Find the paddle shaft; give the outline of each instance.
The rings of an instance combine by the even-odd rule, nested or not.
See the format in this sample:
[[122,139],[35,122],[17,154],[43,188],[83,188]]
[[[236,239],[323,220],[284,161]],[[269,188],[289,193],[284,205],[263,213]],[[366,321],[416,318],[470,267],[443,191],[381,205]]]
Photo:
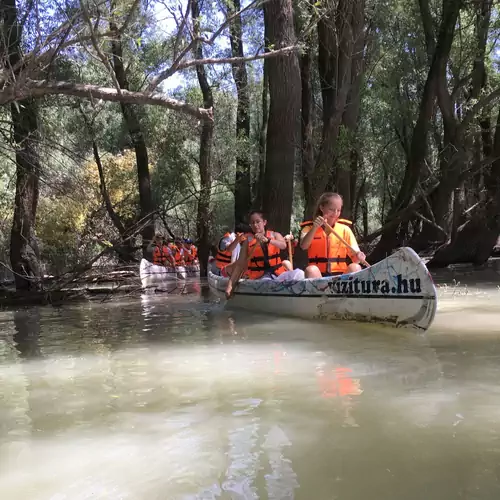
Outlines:
[[288,257],[291,264],[293,270],[293,257],[292,244],[290,239],[287,240],[288,253]]
[[[347,242],[337,233],[334,230],[329,224],[325,221],[323,225],[327,230],[330,234],[331,233],[337,238],[349,249],[355,254],[359,252],[355,249]],[[370,265],[366,260],[362,260],[361,263],[365,265],[366,267],[370,267]]]

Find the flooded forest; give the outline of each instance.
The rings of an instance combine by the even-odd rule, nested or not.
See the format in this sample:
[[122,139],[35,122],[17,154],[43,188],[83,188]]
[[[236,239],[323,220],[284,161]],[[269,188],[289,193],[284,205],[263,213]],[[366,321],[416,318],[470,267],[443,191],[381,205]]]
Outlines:
[[203,275],[211,247],[253,208],[266,210],[270,226],[283,233],[298,233],[300,222],[311,217],[317,196],[329,189],[344,196],[343,217],[354,221],[353,229],[370,262],[377,262],[404,244],[430,257],[429,268],[458,263],[484,264],[495,251],[500,225],[500,168],[498,10],[492,0],[348,0],[304,1],[278,0],[239,2],[108,0],[74,1],[2,0],[0,4],[2,69],[1,73],[2,147],[0,160],[0,257],[4,285],[14,284],[18,291],[38,290],[65,286],[68,278],[96,266],[137,266],[156,229],[171,237],[191,238],[198,246]]

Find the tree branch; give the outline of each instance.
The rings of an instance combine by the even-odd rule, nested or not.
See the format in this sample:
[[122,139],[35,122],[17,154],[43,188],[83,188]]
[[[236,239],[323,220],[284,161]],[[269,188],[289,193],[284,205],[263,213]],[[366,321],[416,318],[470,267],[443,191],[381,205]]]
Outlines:
[[[195,66],[198,66],[210,64],[237,64],[275,57],[282,55],[287,55],[296,51],[300,48],[296,45],[295,45],[276,50],[254,55],[254,56],[220,58],[209,58],[189,60],[183,63],[179,63],[175,69],[173,65],[153,79],[147,90],[150,91],[158,86],[163,81],[171,76],[176,72],[182,70]],[[193,46],[193,41],[188,47],[192,49]],[[199,40],[195,40],[194,43],[195,43]]]
[[63,81],[31,80],[27,80],[25,84],[21,88],[9,87],[0,92],[0,105],[7,104],[16,101],[20,101],[29,97],[41,97],[47,95],[64,95],[90,99],[101,99],[105,101],[122,102],[134,104],[151,105],[155,105],[182,112],[190,115],[202,120],[213,120],[213,110],[202,108],[171,98],[160,92],[138,92],[122,90],[120,94],[116,89],[88,84],[81,84]]

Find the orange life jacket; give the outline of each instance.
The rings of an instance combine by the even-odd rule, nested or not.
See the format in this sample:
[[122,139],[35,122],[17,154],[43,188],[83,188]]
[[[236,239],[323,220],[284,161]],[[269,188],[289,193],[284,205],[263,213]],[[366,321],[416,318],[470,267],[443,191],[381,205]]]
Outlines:
[[[252,233],[245,234],[249,241],[248,248],[248,253],[253,252],[248,266],[248,270],[245,274],[250,279],[259,279],[266,273],[271,273],[278,276],[287,270],[282,266],[280,257],[281,249],[271,244],[260,244]],[[266,236],[269,240],[273,235],[273,231],[266,231]]]
[[[323,276],[332,273],[343,273],[347,271],[348,266],[351,261],[348,254],[348,249],[332,234],[327,235],[320,226],[316,231],[313,239],[308,249],[308,261],[310,265],[316,265],[319,269]],[[346,232],[348,225],[352,225],[351,221],[344,219],[338,219],[334,227],[337,233],[347,241]],[[313,221],[306,221],[301,224],[301,227],[313,226]]]
[[220,250],[220,244],[223,239],[229,237],[230,233],[228,232],[224,234],[224,235],[219,242],[217,246],[216,263],[216,267],[220,269],[224,268],[226,266],[231,263],[232,252],[230,251],[224,250]]
[[180,248],[176,246],[175,256],[175,260],[176,266],[180,266],[184,265],[184,254],[182,248]]
[[162,265],[164,266],[166,264],[169,253],[168,247],[166,245],[162,245],[160,246],[155,246],[153,252],[153,264],[158,265]]
[[197,247],[193,244],[190,246],[191,262],[194,262],[198,257],[198,251]]
[[186,264],[187,265],[191,265],[195,260],[197,255],[196,252],[196,248],[194,245],[190,245],[189,248],[184,247],[183,251],[184,253],[184,260]]

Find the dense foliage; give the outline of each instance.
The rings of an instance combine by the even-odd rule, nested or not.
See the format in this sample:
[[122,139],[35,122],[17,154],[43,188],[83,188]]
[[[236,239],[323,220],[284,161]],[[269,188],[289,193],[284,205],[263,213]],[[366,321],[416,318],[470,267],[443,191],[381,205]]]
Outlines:
[[500,231],[500,134],[497,130],[500,92],[498,57],[499,13],[492,0],[321,0],[314,3],[301,0],[236,1],[170,0],[96,0],[55,2],[43,0],[0,0],[3,57],[0,131],[3,137],[0,159],[0,258],[4,277],[14,268],[18,288],[39,286],[40,273],[60,274],[95,257],[108,247],[111,261],[137,262],[155,230],[199,240],[202,254],[252,206],[264,206],[271,224],[279,230],[297,232],[298,222],[310,216],[317,196],[325,190],[338,190],[345,199],[345,215],[354,220],[357,234],[376,261],[403,243],[421,251],[438,248],[434,261],[438,266],[454,262],[484,262],[490,254]]

